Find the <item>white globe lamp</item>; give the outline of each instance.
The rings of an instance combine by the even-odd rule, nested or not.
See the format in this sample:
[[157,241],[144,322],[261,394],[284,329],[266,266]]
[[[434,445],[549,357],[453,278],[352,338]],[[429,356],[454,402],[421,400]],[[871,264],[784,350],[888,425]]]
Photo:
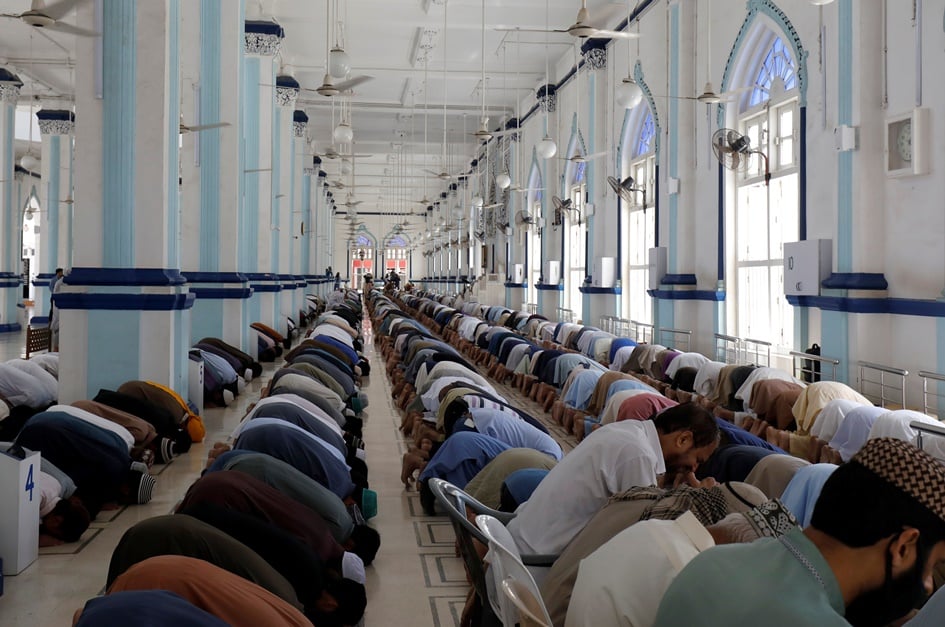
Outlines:
[[619,105],[626,109],[630,109],[635,107],[641,102],[643,95],[642,89],[639,86],[631,77],[627,77],[622,80],[621,84],[617,86],[616,93],[616,100]]
[[472,198],[472,203],[475,208],[482,208],[484,205],[484,200],[481,196],[477,195]]
[[39,165],[39,160],[34,157],[30,154],[28,154],[21,157],[20,164],[24,169],[32,171]]
[[511,177],[507,172],[503,172],[496,176],[496,183],[500,189],[506,189],[510,187],[511,183]]
[[536,149],[539,156],[544,159],[549,159],[555,156],[557,149],[556,143],[547,134],[537,145]]
[[348,144],[352,142],[353,138],[353,131],[349,124],[342,122],[336,126],[333,132],[333,137],[336,142],[343,144]]
[[349,55],[340,47],[335,47],[330,50],[329,55],[329,73],[333,78],[340,79],[346,77],[350,71],[351,64]]

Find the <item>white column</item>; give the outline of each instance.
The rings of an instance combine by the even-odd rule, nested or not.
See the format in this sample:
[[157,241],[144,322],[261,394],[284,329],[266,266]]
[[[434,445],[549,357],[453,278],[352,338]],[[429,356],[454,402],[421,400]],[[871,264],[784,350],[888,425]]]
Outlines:
[[[189,309],[194,302],[179,271],[178,178],[179,94],[179,0],[151,0],[145,3],[106,0],[78,5],[77,25],[102,31],[102,38],[76,38],[76,141],[81,158],[75,160],[75,212],[82,217],[75,221],[73,266],[54,302],[60,313],[60,402],[93,397],[99,388],[113,388],[130,379],[146,379],[168,385],[187,398],[187,351],[189,336]],[[101,8],[101,23],[93,16],[96,4]]]
[[242,66],[244,46],[243,0],[196,0],[183,3],[182,36],[182,120],[191,127],[226,125],[182,134],[181,161],[181,246],[182,269],[196,298],[192,313],[191,340],[196,341],[205,337],[217,337],[248,352],[255,352],[246,340],[248,323],[243,316],[244,305],[250,294],[247,277],[239,273],[238,255],[239,215],[243,197],[241,185],[243,174],[240,128],[242,109]]
[[273,130],[273,183],[274,187],[272,245],[273,272],[278,274],[282,289],[274,305],[276,318],[282,329],[286,328],[286,317],[297,319],[297,312],[294,308],[294,298],[297,288],[293,263],[292,247],[294,243],[295,192],[296,142],[294,131],[294,105],[299,92],[299,83],[290,76],[279,75],[277,79],[276,109]]
[[74,130],[74,115],[71,111],[42,109],[36,113],[42,138],[41,159],[41,169],[42,183],[38,187],[42,217],[40,227],[39,256],[39,266],[34,285],[34,316],[48,316],[50,300],[49,284],[57,268],[70,266],[70,261],[65,244],[70,234],[72,209],[71,172],[72,134]]
[[19,331],[21,327],[18,318],[17,304],[19,300],[20,281],[17,260],[19,256],[17,236],[22,228],[18,223],[20,219],[20,208],[17,204],[14,192],[15,153],[14,149],[15,127],[15,109],[22,83],[17,76],[0,68],[0,225],[3,229],[0,239],[0,332]]
[[245,22],[244,98],[243,125],[244,175],[244,199],[240,221],[240,271],[247,274],[254,292],[249,302],[247,323],[262,322],[277,329],[285,327],[275,319],[277,293],[281,291],[281,284],[273,269],[272,252],[273,210],[274,206],[273,129],[276,92],[274,60],[284,37],[284,30],[276,22],[262,20]]

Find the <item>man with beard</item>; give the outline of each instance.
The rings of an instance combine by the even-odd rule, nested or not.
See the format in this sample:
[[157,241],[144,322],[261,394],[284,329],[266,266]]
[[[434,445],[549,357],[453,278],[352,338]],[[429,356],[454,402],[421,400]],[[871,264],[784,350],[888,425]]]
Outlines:
[[827,481],[816,504],[810,526],[777,539],[761,540],[750,545],[717,547],[700,554],[683,569],[663,597],[655,623],[656,627],[697,624],[703,627],[763,624],[767,627],[828,626],[884,626],[907,614],[931,592],[933,567],[945,559],[945,468],[929,455],[906,442],[883,438],[870,441],[850,462],[838,468]]
[[699,465],[705,462],[718,446],[720,433],[712,415],[700,406],[689,403],[669,408],[648,421],[624,421],[598,429],[558,463],[541,482],[528,500],[516,509],[516,516],[508,526],[521,552],[558,555],[597,512],[606,505],[612,496],[636,486],[652,486],[657,484],[658,475],[664,475],[664,482],[682,479],[694,487],[710,487],[716,483],[710,477],[704,485],[696,481],[694,474]]

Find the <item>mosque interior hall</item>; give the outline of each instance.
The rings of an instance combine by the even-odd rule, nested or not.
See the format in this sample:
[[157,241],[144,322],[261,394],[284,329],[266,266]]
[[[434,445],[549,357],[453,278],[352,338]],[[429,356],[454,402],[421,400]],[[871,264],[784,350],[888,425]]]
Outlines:
[[945,624],[945,195],[945,0],[0,0],[0,625],[105,627],[138,621],[182,627],[232,625],[496,627],[827,625],[920,627]]

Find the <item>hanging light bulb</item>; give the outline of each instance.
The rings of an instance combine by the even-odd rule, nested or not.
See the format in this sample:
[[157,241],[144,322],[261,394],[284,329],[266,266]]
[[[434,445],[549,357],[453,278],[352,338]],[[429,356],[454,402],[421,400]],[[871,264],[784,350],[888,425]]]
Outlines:
[[503,172],[496,176],[496,183],[500,189],[507,189],[511,184],[511,177],[507,172]]
[[484,205],[484,199],[478,194],[472,198],[472,203],[474,207],[478,209],[483,207]]
[[351,68],[351,63],[349,55],[340,47],[336,46],[329,51],[329,74],[334,78],[341,79],[347,76]]
[[641,102],[643,95],[642,89],[638,85],[635,80],[628,76],[622,80],[621,84],[617,86],[615,95],[618,105],[626,109],[630,109],[635,107]]
[[347,159],[343,159],[341,165],[341,173],[346,176],[351,174],[351,164]]
[[536,150],[539,156],[544,159],[549,159],[555,156],[557,149],[556,143],[547,135],[537,144]]
[[343,144],[348,144],[352,142],[353,138],[353,130],[347,122],[340,122],[335,128],[333,132],[333,137],[336,142]]
[[21,158],[20,163],[21,167],[27,170],[32,171],[39,165],[39,161],[34,157],[30,154],[26,154]]

